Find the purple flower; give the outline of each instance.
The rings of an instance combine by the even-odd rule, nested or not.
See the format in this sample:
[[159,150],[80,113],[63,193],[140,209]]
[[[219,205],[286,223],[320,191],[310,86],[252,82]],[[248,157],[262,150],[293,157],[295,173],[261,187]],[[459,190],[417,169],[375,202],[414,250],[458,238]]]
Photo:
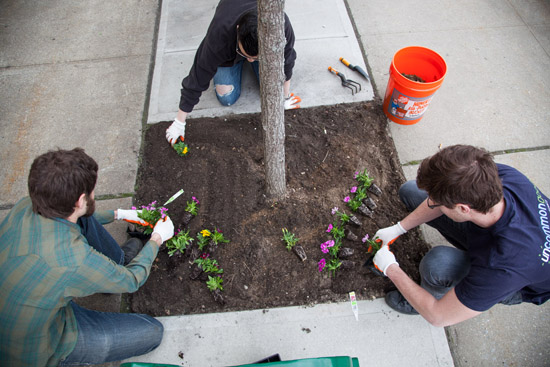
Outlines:
[[198,204],[200,204],[199,200],[195,197],[193,195],[192,200],[194,201]]
[[350,196],[346,196],[344,199],[344,203],[345,201],[346,203],[350,201],[350,199],[351,201]]
[[331,225],[330,223],[326,231],[328,233],[330,233],[332,231],[333,227],[332,223]]
[[339,209],[338,207],[334,207],[331,212],[332,214],[333,215],[337,213]]
[[359,171],[356,171],[354,174],[354,178],[356,179],[358,177],[359,173]]
[[321,272],[324,268],[326,264],[326,260],[324,259],[325,258],[321,259],[318,263],[319,272]]
[[368,234],[367,234],[362,238],[362,242],[364,243],[370,238]]
[[329,247],[333,247],[335,245],[335,241],[334,240],[330,240],[326,242],[328,248]]
[[327,246],[327,242],[323,243],[320,246],[322,252],[324,253],[328,253],[329,251]]
[[135,210],[138,209],[134,206],[131,207],[132,210]]
[[355,186],[351,188],[350,191],[351,193],[355,193],[357,190],[357,186]]

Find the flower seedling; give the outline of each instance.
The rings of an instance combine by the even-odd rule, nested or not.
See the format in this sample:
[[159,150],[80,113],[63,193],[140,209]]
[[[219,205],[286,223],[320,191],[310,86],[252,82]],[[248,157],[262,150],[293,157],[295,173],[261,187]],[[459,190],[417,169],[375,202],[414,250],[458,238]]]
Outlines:
[[283,236],[282,240],[285,242],[287,250],[291,250],[297,243],[300,240],[293,233],[289,232],[287,228],[282,228]]
[[376,241],[377,238],[373,239],[370,239],[369,235],[367,234],[363,237],[362,242],[365,243],[368,247],[367,252],[370,256],[367,260],[364,266],[371,270],[374,274],[381,276],[385,275],[375,266],[373,262],[374,256],[381,246],[381,242]]
[[356,171],[354,176],[357,181],[365,188],[369,188],[374,180],[375,179],[370,177],[367,171],[367,169],[366,169],[361,173],[358,171]]
[[173,145],[173,148],[179,156],[185,156],[188,154],[189,150],[187,144],[186,145],[183,141],[179,141]]
[[140,211],[138,211],[138,217],[139,217],[149,224],[145,226],[138,224],[139,228],[143,229],[145,235],[152,234],[154,227],[158,220],[166,218],[166,213],[168,209],[164,207],[156,208],[157,201],[153,201],[153,202],[146,206],[142,206]]
[[325,269],[330,272],[331,272],[333,277],[336,275],[336,271],[342,264],[342,262],[337,258],[332,258],[326,265]]
[[215,228],[214,230],[215,231],[211,233],[211,239],[212,241],[216,246],[221,243],[229,243],[229,240],[226,239],[223,234],[219,229]]
[[196,259],[195,262],[201,269],[203,271],[206,273],[218,274],[222,274],[224,270],[220,268],[218,263],[216,259],[211,259],[208,254],[203,254],[200,258]]
[[197,215],[198,208],[199,202],[197,198],[193,196],[192,198],[193,199],[186,202],[186,206],[185,211],[195,216]]
[[194,240],[189,234],[189,230],[185,231],[177,230],[176,235],[166,242],[166,246],[169,251],[168,252],[169,256],[173,256],[178,250],[180,254],[183,254],[185,250]]
[[374,255],[380,248],[380,246],[381,242],[377,242],[376,239],[370,239],[370,237],[367,233],[362,239],[362,242],[366,245],[368,246],[367,253]]
[[338,207],[334,207],[331,211],[332,214],[337,216],[338,219],[340,223],[334,225],[341,226],[342,226],[348,223],[350,219],[350,216],[343,212],[340,212]]
[[198,249],[202,252],[204,248],[208,245],[210,241],[211,233],[208,229],[204,229],[198,233],[197,236],[197,241]]
[[193,195],[192,199],[187,201],[185,211],[182,220],[183,226],[187,226],[192,219],[192,218],[198,214],[199,204],[199,200],[195,197]]
[[223,285],[222,287],[223,282],[223,278],[219,276],[214,276],[214,277],[209,275],[206,284],[209,290],[212,292],[217,291],[215,290],[223,291]]

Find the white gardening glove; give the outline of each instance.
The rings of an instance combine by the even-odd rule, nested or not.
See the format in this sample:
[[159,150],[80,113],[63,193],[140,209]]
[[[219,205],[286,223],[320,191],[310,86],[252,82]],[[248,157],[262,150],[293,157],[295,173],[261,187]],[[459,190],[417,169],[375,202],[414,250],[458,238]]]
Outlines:
[[157,233],[161,238],[162,242],[164,242],[168,240],[173,237],[174,233],[174,226],[171,220],[168,216],[166,216],[162,219],[158,220],[155,226],[152,234]]
[[407,232],[401,225],[399,221],[398,223],[392,226],[380,229],[376,232],[374,236],[374,240],[378,242],[382,242],[382,245],[390,245],[401,235]]
[[386,272],[390,265],[395,264],[399,266],[393,253],[389,249],[389,247],[384,245],[378,250],[373,259],[373,262],[376,268],[380,271],[386,276],[387,276]]
[[183,142],[184,140],[185,134],[185,130],[186,122],[182,122],[180,121],[176,118],[169,128],[166,131],[166,138],[168,142],[172,145],[174,145],[180,138]]
[[147,222],[142,219],[138,217],[138,213],[141,213],[141,210],[131,210],[117,209],[117,215],[116,219],[119,220],[124,220],[128,222],[138,224],[143,226],[147,226],[148,224]]
[[292,93],[290,93],[288,97],[285,98],[284,104],[284,108],[285,110],[301,108],[300,107],[299,103],[301,102],[301,98],[297,96],[296,96]]

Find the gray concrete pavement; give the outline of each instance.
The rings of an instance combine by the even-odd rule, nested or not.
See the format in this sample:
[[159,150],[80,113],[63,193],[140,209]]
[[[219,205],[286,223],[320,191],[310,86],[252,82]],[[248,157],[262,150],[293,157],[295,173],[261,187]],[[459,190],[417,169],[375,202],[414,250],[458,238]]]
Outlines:
[[[159,318],[165,327],[163,343],[158,349],[146,355],[127,360],[154,363],[162,362],[183,366],[231,366],[252,363],[277,353],[285,360],[343,355],[357,357],[361,366],[452,366],[453,364],[443,329],[431,326],[419,316],[405,317],[396,313],[386,305],[383,299],[358,302],[359,317],[356,321],[349,302],[317,305],[310,307],[292,307],[212,314],[190,315]],[[178,355],[183,352],[183,359]]]
[[[287,0],[287,8],[298,37],[299,53],[292,90],[304,99],[303,106],[367,100],[375,93],[384,96],[392,56],[399,48],[418,44],[438,51],[448,63],[448,75],[421,122],[411,126],[388,123],[406,176],[413,179],[417,162],[442,146],[458,143],[475,144],[497,153],[497,160],[521,169],[546,193],[550,192],[548,169],[550,137],[549,111],[550,83],[550,4],[547,0],[413,1],[352,0],[308,1]],[[143,127],[148,115],[169,121],[177,108],[178,86],[190,65],[188,60],[207,25],[196,14],[212,12],[216,1],[192,2],[181,0],[186,6],[176,6],[172,0],[162,2],[166,23],[159,21],[159,41],[155,31],[160,10],[159,0],[122,0],[115,3],[96,0],[81,3],[64,0],[29,2],[6,0],[0,2],[0,194],[0,220],[15,201],[25,194],[28,169],[34,157],[50,149],[81,146],[99,162],[101,172],[96,194],[103,196],[102,207],[129,206],[126,194],[133,194]],[[351,320],[348,303],[250,312],[161,318],[168,329],[164,344],[146,360],[192,366],[219,365],[230,363],[251,362],[276,352],[287,359],[317,356],[321,353],[361,356],[361,365],[450,365],[463,366],[544,366],[550,358],[549,305],[496,306],[479,317],[446,329],[448,346],[442,329],[433,328],[419,317],[398,316],[387,309],[381,300],[361,301],[359,325]],[[330,96],[343,91],[337,79],[325,70],[332,59],[349,55],[357,64],[369,66],[374,87],[351,99],[349,95]],[[223,340],[232,339],[230,351],[223,345],[205,362],[196,351],[205,351],[209,341],[200,334],[215,336],[217,331],[211,323],[238,323]],[[254,78],[248,74],[249,90],[231,113],[248,112],[243,106],[255,106]],[[192,116],[220,114],[210,90]],[[155,57],[157,66],[172,67],[173,73],[155,81],[152,74]],[[428,241],[435,245],[443,244],[440,238],[427,232]],[[183,361],[173,358],[181,348],[188,351]],[[178,32],[166,32],[170,25]],[[154,54],[155,45],[163,52]],[[121,228],[110,229],[120,235]],[[342,68],[351,79],[352,72]],[[349,31],[352,23],[357,34]]]

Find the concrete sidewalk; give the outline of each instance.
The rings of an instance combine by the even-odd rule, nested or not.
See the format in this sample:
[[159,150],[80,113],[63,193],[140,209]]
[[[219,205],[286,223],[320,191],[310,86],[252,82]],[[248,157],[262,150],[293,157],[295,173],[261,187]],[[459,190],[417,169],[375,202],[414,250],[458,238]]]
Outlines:
[[373,301],[358,301],[359,316],[357,322],[349,303],[324,304],[311,307],[291,307],[249,311],[167,317],[159,318],[165,327],[164,339],[160,347],[149,354],[127,360],[154,363],[166,363],[185,366],[232,366],[252,363],[278,353],[282,360],[289,360],[341,355],[357,357],[361,366],[453,366],[452,360],[443,329],[431,326],[420,316],[405,317],[391,310],[381,298]]
[[[545,0],[420,1],[345,0],[309,1],[287,0],[287,9],[297,35],[299,51],[292,90],[304,99],[303,106],[367,100],[384,94],[392,55],[400,48],[417,44],[438,51],[448,63],[448,74],[421,123],[409,127],[388,123],[406,176],[413,179],[418,161],[436,151],[439,145],[464,143],[482,146],[496,153],[497,161],[513,165],[527,174],[544,192],[550,193],[549,167],[550,123],[550,3]],[[186,6],[175,6],[172,0],[163,1],[162,15],[172,20],[162,23],[160,1],[121,0],[115,3],[93,0],[83,3],[59,0],[32,3],[7,0],[0,3],[0,113],[0,219],[26,191],[26,177],[33,158],[49,149],[82,147],[99,162],[100,176],[96,194],[105,208],[129,207],[134,189],[143,127],[147,121],[171,120],[177,107],[179,84],[189,68],[189,57],[208,24],[198,20],[207,18],[215,1],[193,2],[181,0]],[[163,345],[145,359],[190,366],[219,365],[230,363],[250,363],[275,352],[287,360],[328,353],[361,357],[361,365],[450,365],[463,366],[544,366],[550,359],[550,305],[497,306],[480,316],[445,330],[450,344],[446,345],[444,330],[433,328],[419,317],[407,317],[390,312],[381,300],[360,302],[359,324],[352,317],[348,303],[261,311],[161,318],[168,330]],[[352,97],[326,69],[328,63],[338,68],[339,56],[346,56],[356,64],[368,66],[375,88],[365,85],[362,93]],[[238,107],[228,113],[240,113],[256,103],[254,80],[248,76],[249,95],[243,94]],[[193,116],[218,114],[211,91],[207,91]],[[216,321],[227,326],[228,332],[214,349],[207,349],[219,333],[209,322]],[[182,62],[162,79],[153,79],[153,64],[168,70],[171,63]],[[426,230],[427,239],[434,244],[443,244],[438,236]],[[346,92],[333,98],[318,91]],[[207,361],[196,352],[207,350],[211,359]],[[122,236],[122,227],[115,225],[109,230]],[[239,348],[220,342],[228,339],[236,341]],[[176,355],[181,349],[185,354],[183,361]],[[167,53],[155,54],[155,46]],[[354,74],[340,66],[349,78]],[[178,32],[167,32],[171,24]],[[197,12],[205,12],[203,18],[196,17]],[[119,308],[119,298],[112,301]]]

